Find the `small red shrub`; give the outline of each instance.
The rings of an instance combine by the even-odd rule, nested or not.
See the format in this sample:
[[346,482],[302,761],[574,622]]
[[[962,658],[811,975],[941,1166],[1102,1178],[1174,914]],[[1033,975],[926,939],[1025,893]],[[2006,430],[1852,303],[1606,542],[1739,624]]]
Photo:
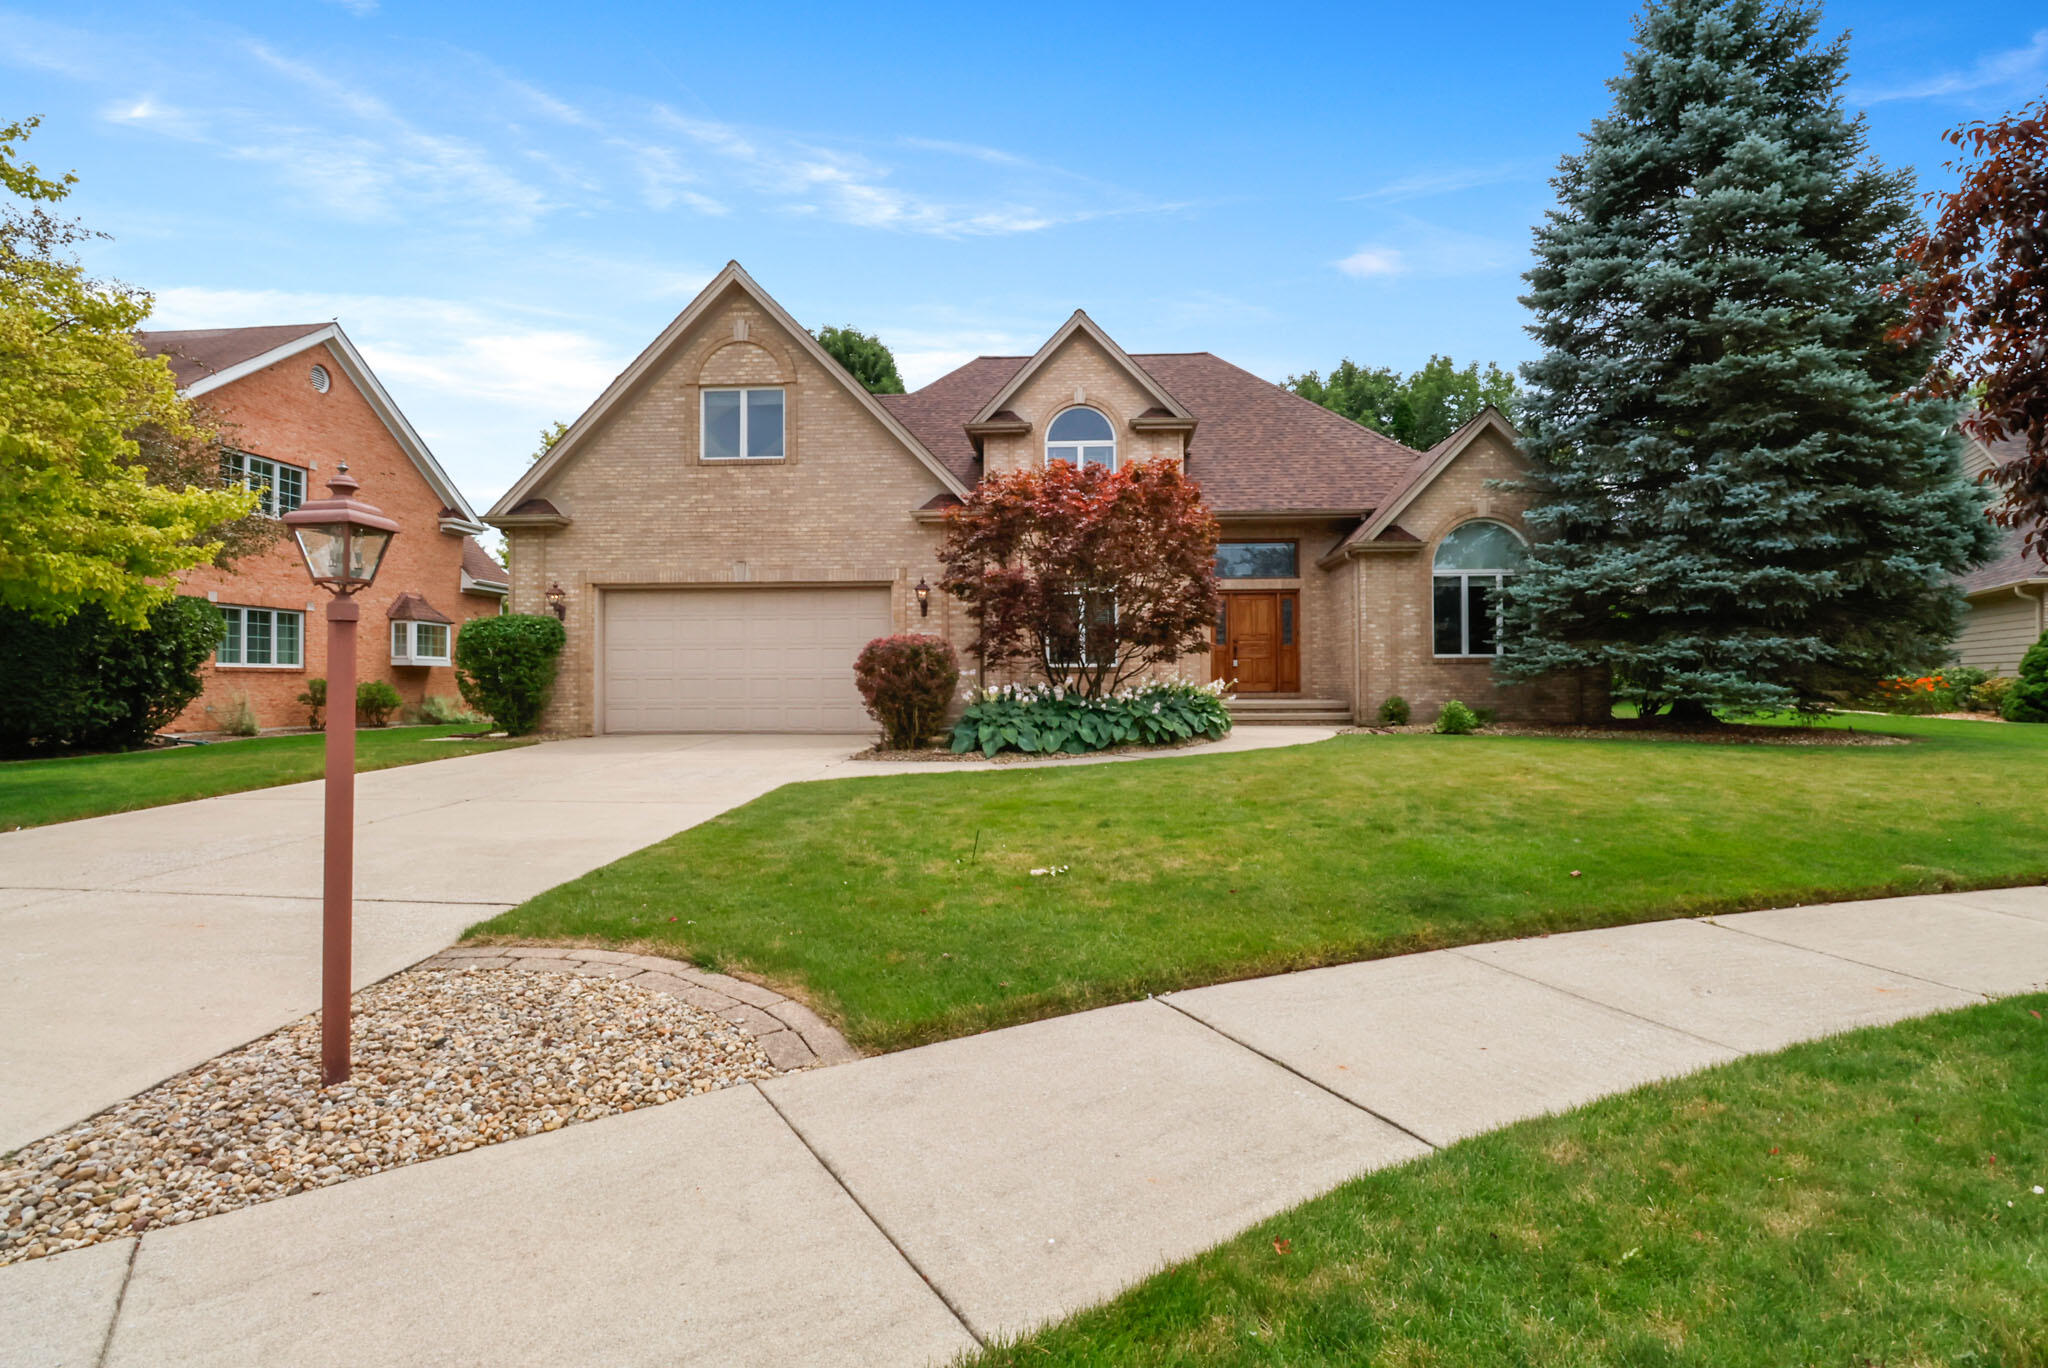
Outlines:
[[939,637],[917,634],[900,634],[875,639],[864,647],[855,664],[856,682],[869,712],[883,728],[885,748],[899,750],[914,749],[939,732],[960,676],[957,660],[951,645]]

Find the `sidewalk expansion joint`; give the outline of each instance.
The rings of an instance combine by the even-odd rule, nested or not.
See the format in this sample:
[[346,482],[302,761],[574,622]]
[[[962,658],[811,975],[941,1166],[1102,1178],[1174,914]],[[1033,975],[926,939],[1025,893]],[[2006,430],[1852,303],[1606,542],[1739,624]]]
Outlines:
[[1606,1011],[1644,1023],[1664,1031],[1679,1034],[1740,1056],[1752,1054],[1758,1051],[1710,1037],[1561,986],[1469,953],[1466,947],[1449,947],[1446,952]]
[[1253,1054],[1317,1089],[1436,1151],[1442,1146],[1386,1115],[1330,1087],[1283,1060],[1235,1036],[1162,996],[1153,999],[1230,1043]]
[[976,1329],[963,1312],[854,1191],[837,1169],[827,1160],[758,1082],[750,1084],[816,1161],[947,1310],[977,1345],[986,1348],[988,1342]]
[[1700,919],[1714,928],[1741,935],[1762,943],[1794,950],[1801,950],[1864,968],[1913,980],[1952,991],[1967,993],[1984,1001],[1990,1001],[1994,996],[1964,985],[1950,983],[1906,970],[1854,958],[1835,951],[1821,950],[1750,931],[1745,928],[1730,926],[1709,917]]
[[124,1266],[123,1277],[113,1305],[99,1351],[94,1360],[94,1368],[104,1368],[113,1340],[115,1332],[144,1236],[137,1236],[134,1240],[127,1260]]

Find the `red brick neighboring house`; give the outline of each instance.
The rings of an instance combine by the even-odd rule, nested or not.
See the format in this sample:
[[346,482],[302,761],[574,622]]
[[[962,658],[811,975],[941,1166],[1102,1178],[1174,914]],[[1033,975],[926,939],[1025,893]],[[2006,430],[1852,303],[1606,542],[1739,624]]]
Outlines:
[[[276,517],[326,492],[324,483],[344,461],[367,497],[401,525],[374,585],[363,596],[358,654],[359,678],[389,680],[408,703],[457,692],[450,663],[456,632],[471,618],[502,612],[509,576],[474,538],[486,529],[336,323],[139,333],[144,350],[167,357],[185,397],[203,400],[229,429],[231,472],[263,493],[263,511]],[[205,690],[170,726],[174,732],[219,730],[245,701],[264,728],[305,725],[307,709],[296,698],[325,668],[325,592],[314,587],[288,536],[260,555],[243,558],[230,573],[207,566],[183,577],[181,592],[206,596],[223,611],[223,641],[204,673]]]

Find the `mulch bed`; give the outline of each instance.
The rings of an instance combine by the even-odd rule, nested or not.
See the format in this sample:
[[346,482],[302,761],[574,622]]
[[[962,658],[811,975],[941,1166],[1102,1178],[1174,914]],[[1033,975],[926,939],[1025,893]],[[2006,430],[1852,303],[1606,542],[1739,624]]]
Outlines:
[[353,1078],[337,1088],[321,1086],[317,1015],[240,1047],[0,1160],[0,1265],[169,1226],[426,1160],[779,1074],[745,1028],[675,997],[610,978],[517,969],[408,970],[356,994]]
[[[1576,739],[1689,742],[1707,744],[1792,747],[1805,746],[1890,746],[1911,744],[1907,738],[1820,727],[1767,727],[1725,723],[1698,727],[1647,726],[1618,719],[1609,725],[1552,725],[1495,723],[1469,734],[1481,737],[1550,737]],[[1433,724],[1412,724],[1399,727],[1355,727],[1343,729],[1343,734],[1429,734],[1434,732]]]

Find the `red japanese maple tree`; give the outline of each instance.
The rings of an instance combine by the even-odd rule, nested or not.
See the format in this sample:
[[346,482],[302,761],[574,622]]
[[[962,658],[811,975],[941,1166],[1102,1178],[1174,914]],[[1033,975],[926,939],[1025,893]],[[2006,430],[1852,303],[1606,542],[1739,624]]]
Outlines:
[[1964,125],[1943,136],[1975,158],[1947,163],[1962,174],[1957,190],[1941,198],[1941,215],[1931,231],[1904,244],[1900,253],[1918,272],[1905,285],[1909,318],[1893,335],[1907,344],[1945,333],[1945,344],[1932,363],[1925,387],[1934,394],[1971,398],[1973,412],[1962,421],[1965,429],[1988,444],[2014,435],[2025,438],[2021,455],[1993,469],[1989,476],[2005,493],[1994,515],[2004,525],[2028,528],[2028,544],[2048,549],[2048,98],[2040,104],[1995,122]]
[[1213,564],[1219,526],[1176,462],[1131,463],[1115,471],[1061,463],[984,479],[969,501],[950,515],[941,558],[941,588],[961,601],[979,633],[974,648],[987,672],[1011,664],[1090,697],[1114,692],[1149,668],[1205,649],[1219,600]]

